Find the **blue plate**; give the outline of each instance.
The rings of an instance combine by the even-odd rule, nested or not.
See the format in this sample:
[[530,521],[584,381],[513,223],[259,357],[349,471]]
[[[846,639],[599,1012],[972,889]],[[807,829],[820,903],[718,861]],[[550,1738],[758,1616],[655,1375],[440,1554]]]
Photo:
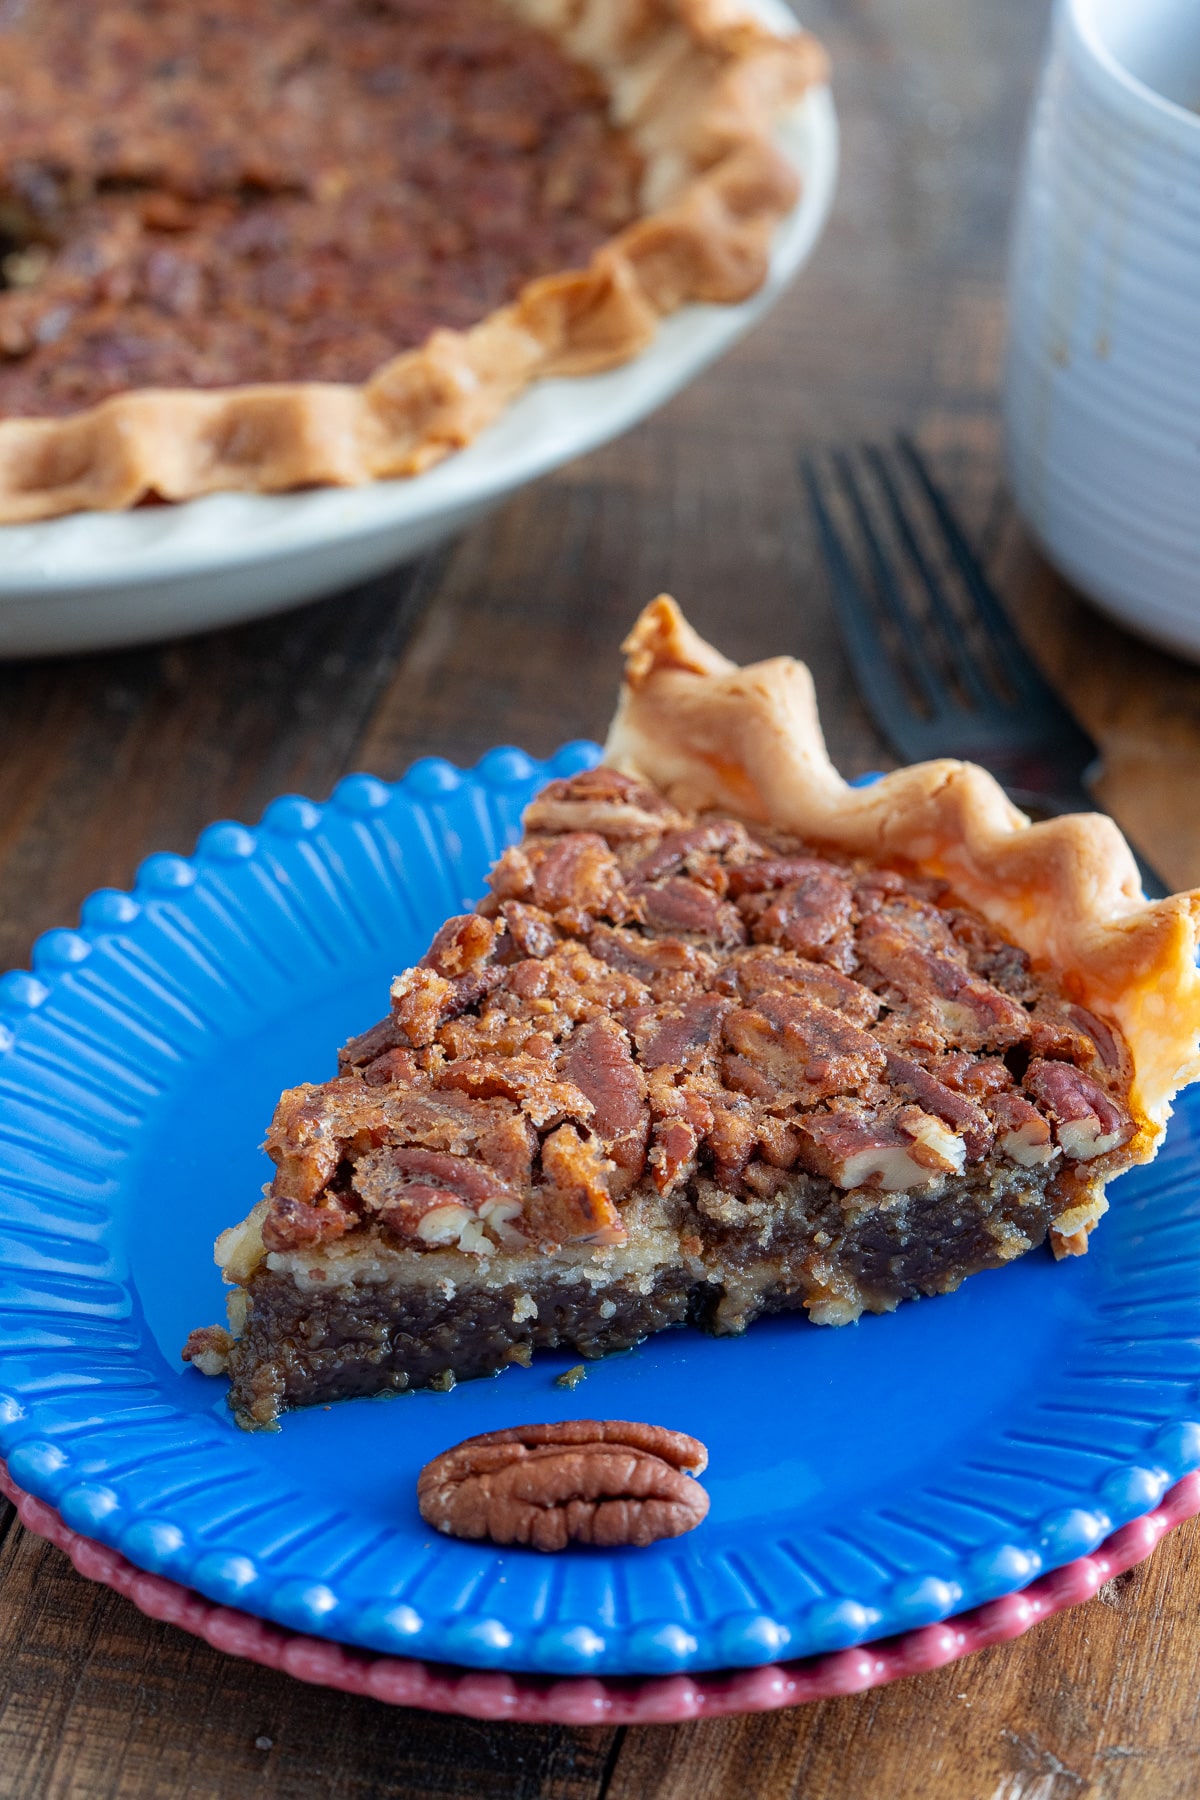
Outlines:
[[[256,830],[225,822],[205,831],[193,860],[159,854],[142,865],[133,894],[105,890],[88,899],[80,931],[50,931],[36,944],[33,969],[0,980],[0,1450],[19,1484],[57,1507],[71,1526],[216,1599],[292,1627],[374,1649],[486,1666],[568,1673],[656,1673],[756,1663],[849,1645],[923,1624],[1008,1591],[1089,1550],[1200,1462],[1200,1105],[1185,1098],[1156,1164],[1122,1179],[1089,1256],[1057,1265],[1040,1252],[945,1296],[840,1331],[776,1319],[730,1341],[677,1329],[595,1365],[575,1392],[554,1385],[570,1358],[549,1356],[446,1394],[423,1393],[291,1414],[277,1434],[243,1435],[225,1412],[224,1387],[180,1365],[185,1331],[224,1315],[212,1238],[247,1211],[270,1167],[257,1147],[281,1088],[332,1072],[334,1047],[383,1013],[390,976],[418,955],[445,914],[465,908],[539,785],[595,761],[594,746],[572,745],[546,765],[500,749],[469,773],[427,760],[396,785],[352,776],[323,807],[293,796],[274,803]],[[646,1419],[696,1434],[710,1446],[711,1515],[692,1535],[636,1553],[502,1551],[435,1537],[416,1512],[416,1474],[430,1456],[476,1431],[570,1415]]]

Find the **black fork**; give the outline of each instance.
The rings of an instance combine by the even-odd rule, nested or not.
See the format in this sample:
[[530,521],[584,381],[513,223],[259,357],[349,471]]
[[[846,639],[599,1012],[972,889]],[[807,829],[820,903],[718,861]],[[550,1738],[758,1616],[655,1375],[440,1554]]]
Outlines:
[[[912,441],[901,436],[892,450],[868,447],[801,462],[828,570],[836,616],[857,683],[876,725],[897,756],[906,763],[949,755],[977,762],[993,773],[1018,805],[1041,815],[1097,809],[1088,787],[1101,767],[1098,748],[1029,659],[946,499]],[[1138,855],[1144,891],[1152,899],[1169,891],[1155,871]]]

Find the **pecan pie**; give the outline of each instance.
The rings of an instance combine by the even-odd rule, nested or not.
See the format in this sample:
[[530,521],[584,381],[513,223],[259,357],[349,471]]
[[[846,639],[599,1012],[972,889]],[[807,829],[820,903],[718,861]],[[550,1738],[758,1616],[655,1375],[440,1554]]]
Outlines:
[[343,1047],[337,1077],[284,1094],[266,1140],[277,1174],[248,1219],[218,1240],[217,1259],[231,1284],[230,1327],[193,1332],[184,1355],[211,1374],[228,1369],[238,1420],[268,1426],[287,1406],[482,1375],[556,1345],[593,1357],[683,1321],[735,1333],[764,1313],[802,1309],[817,1323],[842,1324],[914,1297],[942,1293],[1047,1241],[1058,1256],[1084,1253],[1111,1178],[1154,1153],[1175,1090],[1199,1074],[1200,980],[1195,966],[1200,894],[1147,904],[1118,828],[1092,814],[1031,826],[980,768],[946,761],[899,771],[865,790],[847,788],[826,759],[806,669],[786,658],[740,671],[699,640],[665,598],[648,608],[628,642],[627,681],[602,767],[548,786],[526,812],[524,838],[499,858],[477,911],[446,921],[420,962],[394,979],[388,1017]]
[[823,72],[820,50],[803,34],[785,38],[702,0],[307,0],[101,0],[83,32],[72,0],[27,0],[0,19],[0,521],[236,488],[274,489],[415,473],[469,440],[534,377],[609,367],[644,348],[660,317],[689,299],[741,300],[762,282],[771,228],[795,200],[796,178],[769,141],[773,120]]

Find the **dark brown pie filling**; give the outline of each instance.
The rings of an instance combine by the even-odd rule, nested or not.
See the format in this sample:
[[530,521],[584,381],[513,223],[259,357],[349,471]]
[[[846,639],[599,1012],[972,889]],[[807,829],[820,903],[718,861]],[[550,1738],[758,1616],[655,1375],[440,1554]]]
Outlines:
[[239,1285],[236,1343],[215,1327],[193,1334],[187,1353],[209,1370],[227,1364],[242,1422],[269,1424],[284,1406],[488,1373],[548,1345],[596,1356],[683,1320],[730,1332],[763,1313],[802,1307],[829,1324],[956,1287],[967,1274],[1007,1262],[1050,1236],[1058,1253],[1084,1249],[1108,1180],[1130,1162],[1129,1057],[1119,1037],[940,884],[904,870],[849,861],[725,817],[687,818],[630,778],[602,769],[551,785],[528,812],[526,839],[501,857],[479,911],[447,922],[419,966],[396,978],[389,1017],[343,1049],[337,1079],[284,1094],[266,1144],[278,1168],[267,1199],[224,1259]]
[[83,13],[73,0],[26,0],[0,18],[0,268],[0,414],[65,415],[132,387],[213,387],[263,381],[362,381],[394,354],[422,343],[436,326],[467,327],[511,299],[528,279],[579,265],[636,215],[640,162],[625,137],[610,126],[600,82],[493,0],[106,0]]

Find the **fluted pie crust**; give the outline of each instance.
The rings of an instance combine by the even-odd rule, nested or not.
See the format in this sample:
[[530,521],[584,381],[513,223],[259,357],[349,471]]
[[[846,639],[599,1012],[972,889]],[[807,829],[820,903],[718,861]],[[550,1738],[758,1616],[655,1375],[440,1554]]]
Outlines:
[[1043,967],[1054,970],[1069,995],[1119,1027],[1133,1059],[1130,1104],[1138,1124],[1137,1161],[1149,1160],[1162,1136],[1175,1094],[1200,1077],[1200,890],[1150,902],[1143,896],[1134,856],[1115,822],[1094,812],[1033,823],[1010,802],[995,779],[975,764],[943,759],[901,769],[864,788],[852,788],[835,771],[825,747],[811,675],[805,665],[786,656],[740,669],[696,635],[669,596],[662,596],[645,609],[625,644],[627,678],[606,745],[606,761],[616,768],[637,771],[683,808],[726,809],[853,855],[904,860],[941,879]]
[[771,142],[772,126],[827,72],[824,54],[812,36],[773,34],[731,0],[502,0],[519,18],[550,33],[568,56],[593,70],[609,90],[613,120],[627,133],[644,164],[641,216],[601,247],[588,266],[530,281],[515,299],[467,331],[436,330],[423,346],[392,358],[362,385],[292,382],[211,390],[151,389],[122,393],[67,418],[11,418],[0,424],[0,522],[27,522],[81,510],[127,509],[150,496],[175,502],[222,490],[275,492],[311,485],[354,485],[377,479],[416,475],[470,442],[532,382],[542,377],[587,374],[625,363],[650,345],[661,319],[691,301],[734,303],[748,298],[766,278],[771,232],[797,200],[798,178]]
[[550,785],[526,812],[524,838],[499,859],[477,911],[446,921],[420,963],[394,980],[390,1015],[342,1049],[336,1079],[285,1093],[266,1140],[277,1174],[250,1217],[218,1239],[217,1259],[231,1284],[230,1326],[194,1331],[184,1355],[207,1373],[228,1372],[239,1422],[269,1427],[285,1407],[489,1374],[546,1346],[595,1357],[679,1322],[735,1333],[764,1313],[803,1309],[815,1323],[841,1324],[956,1285],[1048,1241],[1057,1256],[1083,1254],[1112,1178],[1153,1155],[1175,1092],[1200,1072],[1199,894],[1148,904],[1118,828],[1093,815],[1031,825],[981,769],[946,760],[900,771],[863,790],[847,787],[827,760],[808,670],[786,657],[740,670],[702,641],[666,596],[646,608],[627,642],[626,681],[601,769]]

